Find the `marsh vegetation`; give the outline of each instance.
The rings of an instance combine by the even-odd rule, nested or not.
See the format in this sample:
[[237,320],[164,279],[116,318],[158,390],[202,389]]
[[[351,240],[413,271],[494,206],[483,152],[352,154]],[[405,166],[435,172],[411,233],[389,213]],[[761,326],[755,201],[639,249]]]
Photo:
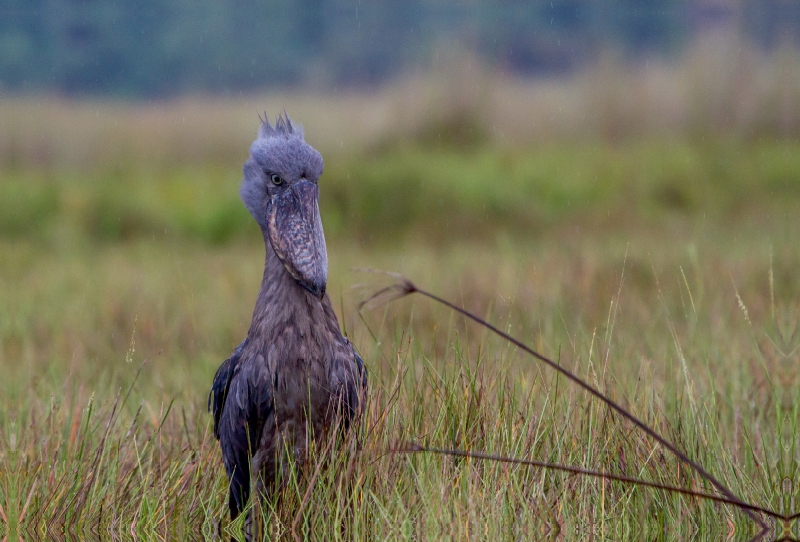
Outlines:
[[[733,114],[673,116],[658,96],[596,107],[570,84],[530,88],[513,80],[451,97],[435,79],[373,94],[326,96],[270,96],[226,101],[201,98],[139,105],[12,98],[0,103],[5,126],[0,141],[0,516],[0,535],[120,538],[214,538],[221,529],[240,532],[226,520],[226,480],[205,402],[214,370],[246,334],[263,264],[263,241],[237,196],[240,169],[262,108],[287,108],[327,159],[320,198],[331,263],[328,289],[342,323],[369,366],[372,395],[357,453],[317,452],[331,467],[296,473],[274,511],[264,510],[270,533],[326,540],[550,539],[747,539],[757,533],[751,521],[735,508],[615,482],[486,461],[392,452],[410,442],[581,466],[704,491],[709,485],[601,403],[479,327],[419,297],[358,311],[358,302],[391,279],[353,268],[391,269],[475,312],[552,357],[644,419],[747,501],[788,513],[800,507],[800,392],[798,308],[800,304],[800,150],[797,102],[780,102],[783,90],[757,89],[746,96],[778,96],[763,117]],[[544,101],[515,116],[501,104],[529,104],[525,92]],[[663,124],[631,123],[640,110],[663,116]],[[719,90],[720,104],[742,104]]]

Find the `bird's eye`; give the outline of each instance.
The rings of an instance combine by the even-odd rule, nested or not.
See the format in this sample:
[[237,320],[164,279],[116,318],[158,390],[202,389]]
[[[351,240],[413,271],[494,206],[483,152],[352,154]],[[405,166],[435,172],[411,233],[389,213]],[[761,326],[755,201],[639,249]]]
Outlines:
[[271,174],[270,177],[271,182],[276,186],[280,186],[282,185],[284,181],[283,181],[282,177],[276,174]]

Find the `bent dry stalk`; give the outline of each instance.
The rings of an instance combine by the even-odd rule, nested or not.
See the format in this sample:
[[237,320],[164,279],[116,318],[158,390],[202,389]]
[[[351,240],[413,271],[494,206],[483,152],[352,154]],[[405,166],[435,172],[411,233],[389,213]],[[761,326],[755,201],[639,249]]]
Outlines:
[[614,401],[567,369],[481,318],[463,308],[418,287],[408,279],[396,273],[386,273],[400,281],[376,292],[359,304],[359,311],[369,305],[383,302],[387,303],[412,294],[419,294],[447,307],[486,328],[552,368],[600,400],[655,440],[717,489],[723,495],[715,495],[608,473],[575,467],[477,452],[429,447],[411,443],[393,450],[397,453],[431,453],[450,456],[479,459],[544,468],[606,479],[648,487],[691,496],[737,507],[751,519],[760,529],[753,540],[762,540],[770,531],[768,524],[758,513],[781,521],[782,532],[774,541],[796,540],[791,533],[791,523],[800,517],[800,513],[783,514],[767,508],[743,501],[701,465],[683,452],[652,428]]

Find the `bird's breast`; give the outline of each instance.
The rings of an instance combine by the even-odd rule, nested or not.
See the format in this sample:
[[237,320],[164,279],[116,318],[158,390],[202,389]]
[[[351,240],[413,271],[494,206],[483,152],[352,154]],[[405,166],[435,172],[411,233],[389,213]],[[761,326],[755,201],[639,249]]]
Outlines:
[[286,414],[286,415],[308,409],[308,406],[328,402],[330,393],[327,388],[327,372],[319,361],[298,359],[279,364],[275,368],[275,381],[274,400],[276,404],[276,413]]

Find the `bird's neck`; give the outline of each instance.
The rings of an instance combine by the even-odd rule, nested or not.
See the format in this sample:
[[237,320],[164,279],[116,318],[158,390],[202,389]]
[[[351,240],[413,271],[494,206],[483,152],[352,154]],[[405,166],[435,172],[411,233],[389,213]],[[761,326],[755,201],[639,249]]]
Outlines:
[[319,299],[309,292],[292,277],[275,253],[266,235],[265,237],[266,258],[262,282],[254,310],[249,336],[272,343],[277,333],[288,328],[310,330],[319,325],[330,324],[331,316],[336,330],[338,333],[338,324],[327,295]]

